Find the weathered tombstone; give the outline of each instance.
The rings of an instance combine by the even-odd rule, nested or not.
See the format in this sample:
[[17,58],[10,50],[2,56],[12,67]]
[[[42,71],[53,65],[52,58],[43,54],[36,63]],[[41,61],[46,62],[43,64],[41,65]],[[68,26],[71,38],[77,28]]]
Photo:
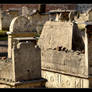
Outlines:
[[22,16],[25,16],[29,15],[29,11],[27,7],[25,6],[23,7],[22,8]]
[[[88,39],[86,32],[84,31],[82,35],[80,31],[81,30],[77,30],[76,27],[75,23],[67,22],[57,22],[49,21],[51,22],[46,22],[46,24],[44,25],[42,33],[39,40],[38,39],[38,44],[41,49],[41,56],[42,70],[42,74],[43,78],[45,78],[49,81],[46,83],[46,87],[53,88],[87,88],[92,87],[92,83],[91,78],[92,80],[91,73],[92,75],[91,69],[92,69],[91,67],[90,69],[91,65],[89,62],[89,61],[91,62],[91,56],[92,58],[91,51],[92,44],[89,45],[87,38]],[[80,42],[79,41],[81,36],[81,39],[83,35],[84,37],[84,42],[82,38],[82,40],[84,43],[83,49],[79,50],[80,45],[82,43]],[[77,50],[75,50],[72,48],[74,44],[73,45],[73,41],[75,41],[77,46],[76,47]],[[91,43],[91,40],[90,41]]]
[[[3,86],[4,89],[5,85],[7,87],[22,88],[39,87],[44,86],[45,80],[41,78],[41,63],[40,50],[36,45],[35,47],[37,39],[32,37],[36,36],[35,35],[30,29],[30,23],[28,19],[26,17],[22,16],[17,16],[19,17],[15,17],[12,21],[10,27],[10,32],[8,32],[8,60],[7,62],[9,63],[5,63],[6,65],[1,69],[0,73],[0,77],[1,79],[3,78],[5,79],[2,81],[0,81],[0,86],[1,84],[0,88],[1,87]],[[8,82],[9,86],[7,86],[7,82],[5,81],[3,81],[7,79],[11,82]],[[4,85],[2,84],[3,82],[4,84]]]
[[[27,32],[30,32],[31,30],[30,30],[31,26],[30,26],[30,21],[26,18],[22,16],[16,17],[12,21],[10,26],[10,32],[8,33],[13,34],[8,36],[8,46],[10,47],[8,48],[8,58],[11,58],[12,38],[13,38],[13,36],[17,37],[16,36],[21,36],[22,35],[22,36],[28,36],[31,35],[28,33]],[[14,35],[12,36],[12,35]]]
[[[65,47],[70,50],[72,49],[72,40],[73,28],[73,24],[70,22],[57,22],[51,21],[53,22],[49,21],[47,22],[46,22],[43,28],[42,35],[41,33],[40,40],[38,42],[39,46],[43,49],[46,50],[50,48],[54,49],[55,48],[58,46],[62,46]],[[61,40],[62,39],[64,40]],[[43,44],[44,43],[46,44]]]

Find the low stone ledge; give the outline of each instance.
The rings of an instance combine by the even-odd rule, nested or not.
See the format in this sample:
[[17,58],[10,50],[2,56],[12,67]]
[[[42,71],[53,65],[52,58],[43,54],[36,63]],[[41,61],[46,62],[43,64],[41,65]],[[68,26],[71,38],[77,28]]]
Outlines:
[[48,80],[42,78],[41,79],[37,79],[25,81],[21,81],[15,82],[11,80],[11,81],[0,80],[0,85],[6,85],[7,87],[10,86],[10,88],[31,88],[40,87],[44,87],[45,86],[45,82]]

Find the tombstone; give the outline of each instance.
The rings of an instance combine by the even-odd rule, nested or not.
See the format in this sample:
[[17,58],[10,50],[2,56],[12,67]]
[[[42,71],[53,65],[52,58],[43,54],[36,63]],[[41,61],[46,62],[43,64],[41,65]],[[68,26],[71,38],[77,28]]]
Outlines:
[[[10,27],[10,32],[7,32],[8,36],[8,55],[7,62],[3,64],[6,64],[1,66],[3,66],[3,68],[1,68],[0,75],[0,79],[5,79],[3,80],[4,81],[0,80],[0,87],[8,87],[13,88],[11,87],[16,88],[31,88],[40,87],[44,86],[44,85],[46,81],[47,80],[44,80],[41,76],[41,65],[40,48],[36,46],[37,38],[34,38],[35,34],[30,30],[30,23],[28,19],[26,17],[22,16],[17,16],[19,17],[15,17],[12,21]],[[8,83],[4,80],[9,80]],[[2,84],[3,83],[5,84]]]
[[11,22],[13,18],[19,15],[18,12],[13,13],[15,12],[13,11],[9,11],[11,10],[4,11],[0,10],[1,11],[0,16],[0,30],[5,30],[9,31],[9,27]]
[[[30,23],[28,19],[22,16],[16,17],[12,21],[10,26],[10,32],[8,33],[13,34],[8,36],[8,45],[10,45],[8,49],[8,58],[11,58],[12,37],[14,36],[16,37],[16,36],[20,36],[20,32],[23,36],[29,36],[30,35],[30,31],[32,31],[30,30],[31,29]],[[29,32],[29,33],[26,33]],[[11,32],[11,33],[10,32]],[[13,35],[13,36],[12,36]]]
[[[42,73],[42,77],[47,79],[49,81],[47,81],[45,86],[49,88],[91,88],[92,86],[92,61],[92,42],[91,42],[92,40],[90,36],[91,35],[92,35],[91,29],[92,31],[92,27],[91,26],[90,31],[89,35],[88,35],[86,30],[82,32],[80,30],[76,29],[77,25],[74,25],[76,24],[69,21],[70,22],[57,22],[49,21],[51,22],[46,22],[43,28],[42,33],[38,41],[38,44],[41,49],[41,55]],[[77,49],[73,49],[73,45],[75,44],[76,48]],[[83,46],[83,48],[79,50],[80,46]],[[84,44],[83,45],[80,41],[84,42]],[[84,37],[84,39],[80,39],[83,37]]]
[[[62,46],[65,47],[70,50],[72,49],[72,40],[73,28],[73,24],[70,22],[61,22],[47,21],[44,26],[41,34],[40,39],[38,42],[39,46],[43,49],[46,50],[50,48],[54,49],[55,48],[58,46]],[[61,40],[62,39],[64,40]],[[43,44],[44,43],[46,44]]]
[[22,16],[25,16],[29,15],[29,11],[27,7],[25,6],[23,7],[22,8]]

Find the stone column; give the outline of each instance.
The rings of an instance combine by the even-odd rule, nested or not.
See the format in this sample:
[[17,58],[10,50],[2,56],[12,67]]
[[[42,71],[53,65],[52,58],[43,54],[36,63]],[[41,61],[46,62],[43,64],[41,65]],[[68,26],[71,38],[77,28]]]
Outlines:
[[0,30],[2,30],[2,10],[0,8]]
[[10,33],[11,32],[7,32],[8,36],[8,58],[12,58],[12,53],[11,55],[12,51],[12,49],[11,51],[12,47],[12,35],[8,33]]

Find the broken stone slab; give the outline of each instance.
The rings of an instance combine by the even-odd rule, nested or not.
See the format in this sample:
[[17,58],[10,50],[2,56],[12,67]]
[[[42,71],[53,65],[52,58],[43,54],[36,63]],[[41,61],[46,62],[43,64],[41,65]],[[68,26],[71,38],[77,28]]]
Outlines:
[[14,37],[27,37],[34,36],[34,34],[31,30],[30,21],[28,20],[29,19],[24,16],[17,16],[19,17],[15,17],[12,21],[10,25],[10,28],[8,33],[7,31],[8,37],[8,58],[11,58],[11,53],[13,52],[11,52],[13,40]]

